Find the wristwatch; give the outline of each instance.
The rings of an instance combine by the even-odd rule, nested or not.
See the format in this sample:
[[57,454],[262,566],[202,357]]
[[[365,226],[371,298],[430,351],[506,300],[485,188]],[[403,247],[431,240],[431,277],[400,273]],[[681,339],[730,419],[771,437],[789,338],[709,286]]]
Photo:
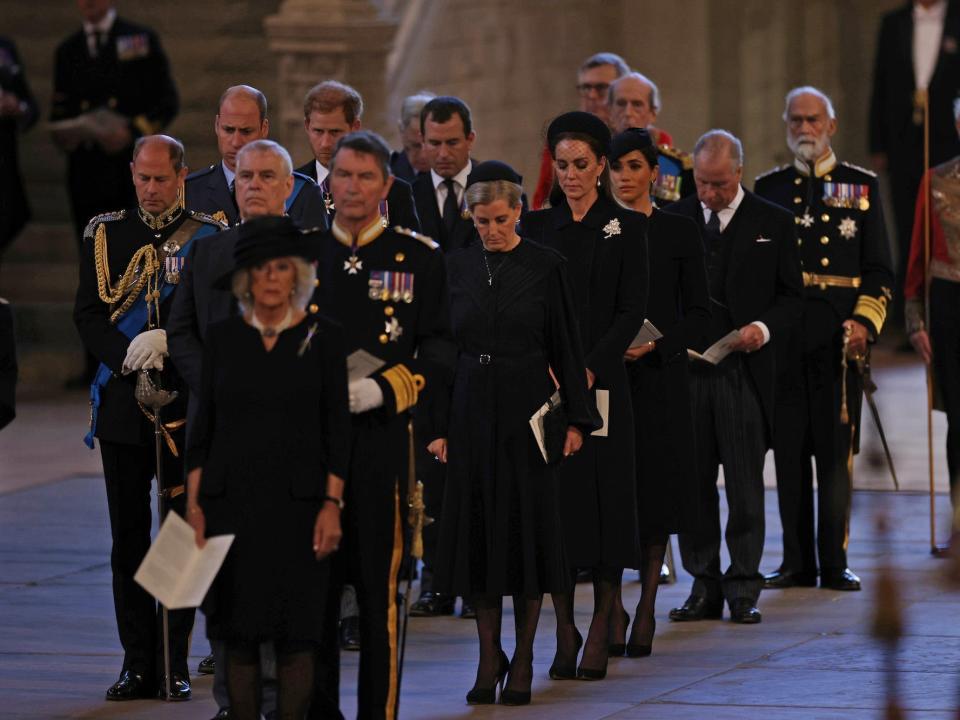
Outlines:
[[327,494],[324,498],[324,502],[333,502],[341,512],[345,507],[345,503],[342,498],[335,497]]

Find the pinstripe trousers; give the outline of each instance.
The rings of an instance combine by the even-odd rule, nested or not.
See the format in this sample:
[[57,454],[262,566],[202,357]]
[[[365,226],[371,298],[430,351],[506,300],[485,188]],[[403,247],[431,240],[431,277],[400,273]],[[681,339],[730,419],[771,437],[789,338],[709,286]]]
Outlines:
[[[718,367],[696,362],[691,365],[690,391],[697,460],[699,519],[697,531],[679,534],[679,544],[683,566],[694,578],[692,593],[714,602],[724,597],[729,603],[742,598],[756,602],[762,588],[762,576],[759,571],[765,533],[763,467],[766,450],[766,427],[758,395],[739,352],[727,359]],[[720,547],[721,541],[719,494],[717,485],[718,469],[723,465],[728,512],[725,538],[731,561],[726,571],[721,573]]]

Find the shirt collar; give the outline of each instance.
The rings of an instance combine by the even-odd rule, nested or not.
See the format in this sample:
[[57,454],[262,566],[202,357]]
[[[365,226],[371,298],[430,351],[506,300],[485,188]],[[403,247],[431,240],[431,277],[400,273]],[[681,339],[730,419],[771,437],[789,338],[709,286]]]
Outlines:
[[88,35],[99,32],[104,34],[109,33],[116,18],[117,14],[115,8],[111,7],[100,21],[96,23],[83,22],[83,31]]
[[318,161],[320,160],[315,160],[317,179],[316,181],[318,185],[324,182],[329,174],[329,170]]
[[[718,211],[718,215],[722,215],[726,214],[727,217],[731,216],[735,213],[745,196],[745,193],[742,185],[738,185],[738,190],[735,196],[728,206]],[[705,214],[710,208],[701,202],[701,207]]]
[[335,218],[331,227],[331,231],[338,242],[348,247],[362,247],[372,242],[383,233],[385,229],[382,221],[382,217],[378,215],[376,219],[367,226],[362,229],[354,242],[354,238],[352,234],[340,226]]
[[940,0],[934,3],[929,7],[925,7],[918,2],[914,2],[912,12],[914,21],[939,21],[944,19],[946,14],[947,4],[946,0]]
[[[814,163],[814,175],[819,178],[832,171],[838,163],[835,153],[832,149]],[[794,166],[801,175],[805,176],[809,176],[810,172],[810,167],[807,162],[796,156],[794,162]]]
[[[456,174],[452,179],[456,183],[462,188],[466,187],[467,180],[469,175],[472,170],[472,160],[468,158],[468,162],[461,171]],[[438,189],[445,180],[446,179],[439,175],[431,168],[430,172],[433,185],[436,191]]]
[[228,188],[234,183],[235,177],[235,172],[229,169],[224,160],[221,164]]

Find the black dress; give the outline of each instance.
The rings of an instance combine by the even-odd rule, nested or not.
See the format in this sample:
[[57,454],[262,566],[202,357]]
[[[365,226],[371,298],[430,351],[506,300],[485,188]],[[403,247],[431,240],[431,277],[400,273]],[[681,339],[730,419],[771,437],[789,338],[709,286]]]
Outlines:
[[638,523],[641,539],[652,539],[695,528],[698,521],[695,454],[688,386],[688,347],[701,347],[710,320],[709,297],[703,246],[696,224],[691,220],[654,209],[648,223],[648,245],[650,277],[647,317],[663,335],[655,349],[636,361],[626,363],[632,391],[636,435]]
[[596,375],[595,389],[609,391],[608,436],[588,436],[581,452],[560,467],[561,511],[566,545],[572,567],[635,567],[639,546],[637,523],[633,410],[623,355],[645,318],[648,279],[645,216],[623,208],[601,195],[580,222],[575,222],[566,200],[549,209],[528,213],[523,220],[524,230],[531,238],[560,252],[567,260],[587,368]]
[[587,433],[600,423],[589,401],[583,370],[584,364],[563,259],[556,253],[524,239],[512,252],[488,254],[493,280],[490,284],[481,243],[476,243],[447,257],[452,325],[459,351],[448,421],[448,463],[434,590],[464,596],[520,594],[531,596],[568,589],[570,581],[569,565],[561,535],[555,467],[546,465],[529,426],[529,418],[555,392],[548,368],[554,369],[570,422]]
[[[233,532],[237,536],[203,605],[209,638],[235,642],[294,639],[320,641],[329,562],[317,562],[312,547],[314,524],[325,494],[328,472],[345,477],[350,424],[343,334],[338,324],[311,316],[279,334],[273,350],[266,352],[258,331],[236,316],[210,326],[204,350],[202,395],[196,425],[188,451],[188,468],[202,467],[199,502],[205,516],[207,536]],[[311,332],[312,336],[302,355],[298,354]]]

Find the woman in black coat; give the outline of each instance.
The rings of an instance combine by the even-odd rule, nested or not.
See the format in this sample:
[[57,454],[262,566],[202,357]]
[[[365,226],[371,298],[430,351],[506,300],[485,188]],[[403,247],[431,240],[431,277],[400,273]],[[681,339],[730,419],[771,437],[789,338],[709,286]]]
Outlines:
[[[515,228],[521,209],[519,176],[505,164],[492,161],[478,164],[470,175],[465,197],[481,240],[448,256],[451,319],[458,351],[446,439],[435,440],[428,448],[442,462],[448,462],[435,583],[440,592],[472,598],[476,609],[481,652],[475,685],[466,698],[472,704],[495,702],[495,687],[510,669],[501,704],[529,703],[532,678],[533,642],[544,592],[564,592],[572,585],[560,524],[555,467],[546,463],[528,421],[554,392],[558,382],[568,424],[563,455],[571,455],[580,448],[584,435],[599,426],[584,380],[584,364],[567,279],[566,262],[556,253],[519,237]],[[513,595],[516,630],[516,650],[509,664],[499,642],[503,595]]]
[[576,664],[581,638],[574,623],[573,591],[552,596],[557,615],[557,652],[550,674],[553,679],[602,679],[606,674],[610,613],[623,568],[634,566],[638,553],[633,412],[623,355],[644,320],[647,289],[646,217],[616,205],[600,190],[611,133],[605,124],[590,113],[574,112],[558,116],[548,128],[548,143],[563,198],[552,208],[526,214],[522,225],[530,238],[560,252],[567,260],[581,338],[584,346],[587,382],[607,423],[598,435],[588,437],[581,453],[561,466],[561,517],[571,568],[592,568],[594,587],[594,612],[579,669]]
[[641,543],[640,561],[642,589],[628,643],[624,642],[629,619],[618,593],[612,622],[610,655],[649,656],[655,628],[654,612],[659,576],[670,534],[691,530],[698,523],[694,443],[687,378],[687,347],[700,347],[710,319],[708,284],[702,243],[696,225],[689,219],[665,213],[653,206],[649,192],[658,172],[658,151],[646,129],[631,128],[613,138],[609,158],[612,191],[618,202],[649,217],[647,246],[650,272],[647,318],[663,335],[660,339],[629,349],[625,355],[635,411],[638,519]]
[[337,324],[303,312],[314,288],[315,271],[309,263],[319,244],[314,234],[302,234],[287,216],[257,218],[241,225],[234,254],[237,270],[223,278],[239,300],[243,314],[210,326],[205,343],[200,409],[188,443],[187,517],[201,546],[206,535],[233,533],[236,538],[203,604],[209,637],[226,643],[230,717],[259,719],[259,645],[272,640],[277,652],[278,717],[303,717],[311,701],[316,653],[321,639],[329,577],[328,555],[337,549],[341,535],[340,518],[344,478],[348,462],[350,421],[343,331]]

